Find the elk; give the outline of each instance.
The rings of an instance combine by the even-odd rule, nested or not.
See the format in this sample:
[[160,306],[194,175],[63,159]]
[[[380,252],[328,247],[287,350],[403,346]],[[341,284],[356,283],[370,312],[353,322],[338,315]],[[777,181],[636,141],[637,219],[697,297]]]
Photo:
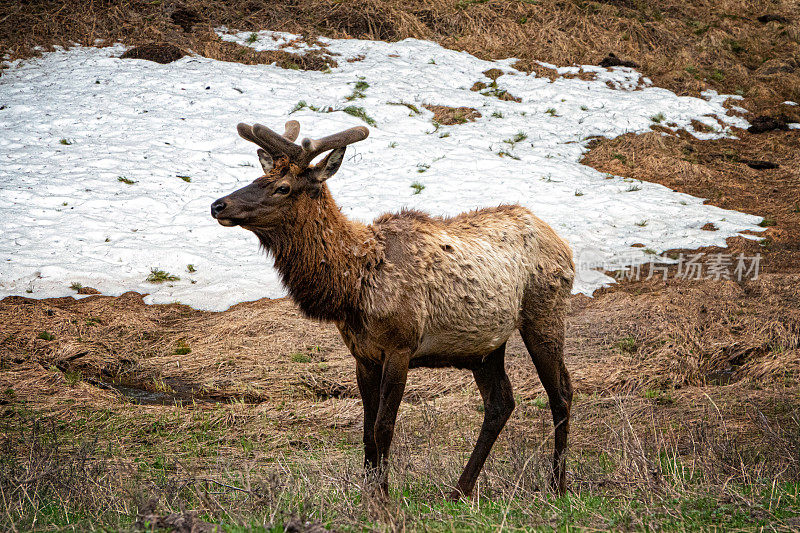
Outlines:
[[[265,174],[246,186],[212,203],[211,214],[222,226],[239,226],[253,232],[271,255],[290,295],[307,317],[334,322],[356,362],[356,375],[364,413],[363,437],[366,472],[376,477],[381,493],[388,494],[388,461],[393,432],[410,367],[453,367],[471,370],[483,400],[484,418],[476,445],[450,498],[469,497],[491,448],[516,405],[504,362],[506,341],[518,329],[547,393],[555,427],[552,478],[554,489],[565,492],[565,458],[573,387],[563,357],[566,306],[575,276],[570,247],[544,222],[520,205],[506,205],[467,212],[451,218],[435,217],[411,209],[380,216],[370,226],[349,220],[340,211],[325,182],[339,170],[347,146],[369,136],[366,127],[356,127],[316,140],[304,139],[300,145],[294,143],[301,127],[297,121],[288,121],[283,136],[262,125],[238,124],[238,135],[254,143]],[[327,151],[327,155],[313,166],[313,159]]]

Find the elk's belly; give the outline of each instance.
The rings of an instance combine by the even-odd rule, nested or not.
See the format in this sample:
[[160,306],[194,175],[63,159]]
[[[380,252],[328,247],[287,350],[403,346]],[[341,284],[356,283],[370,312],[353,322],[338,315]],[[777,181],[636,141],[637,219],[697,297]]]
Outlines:
[[[480,320],[488,317],[474,317],[476,320],[453,323],[434,321],[426,328],[421,337],[417,348],[412,356],[412,360],[417,360],[419,364],[414,366],[472,366],[476,359],[481,360],[508,340],[517,327],[517,313],[508,313],[501,316],[495,316],[493,320]],[[439,358],[443,361],[443,365],[421,364],[423,360]]]

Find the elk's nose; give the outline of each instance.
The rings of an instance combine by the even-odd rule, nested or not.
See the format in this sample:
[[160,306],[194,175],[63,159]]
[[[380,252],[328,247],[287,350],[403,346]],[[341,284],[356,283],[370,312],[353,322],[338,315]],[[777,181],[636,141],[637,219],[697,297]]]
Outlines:
[[218,214],[222,212],[226,207],[227,205],[224,199],[219,199],[211,204],[211,213],[212,217],[216,218]]

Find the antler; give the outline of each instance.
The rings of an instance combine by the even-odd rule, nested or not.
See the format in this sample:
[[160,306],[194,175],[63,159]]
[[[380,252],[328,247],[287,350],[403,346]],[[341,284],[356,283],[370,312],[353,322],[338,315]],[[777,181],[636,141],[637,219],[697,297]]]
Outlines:
[[316,140],[305,138],[299,146],[293,142],[299,134],[300,125],[298,121],[291,120],[285,123],[285,133],[281,135],[260,124],[249,125],[243,123],[237,124],[237,131],[241,137],[256,144],[273,156],[286,155],[293,163],[302,168],[306,168],[316,156],[327,151],[341,148],[364,139],[369,135],[369,130],[362,126],[356,127]]
[[344,147],[348,145],[365,139],[369,135],[369,131],[366,127],[358,126],[343,131],[320,139],[314,140],[306,138],[301,142],[303,154],[302,162],[307,166],[316,156],[324,152]]
[[293,142],[299,133],[300,125],[297,121],[292,120],[287,122],[285,126],[285,132],[283,136],[278,134],[267,127],[260,124],[256,124],[252,126],[243,123],[237,124],[237,130],[240,136],[256,144],[267,151],[271,155],[286,155],[292,160],[297,159],[302,153],[302,149]]

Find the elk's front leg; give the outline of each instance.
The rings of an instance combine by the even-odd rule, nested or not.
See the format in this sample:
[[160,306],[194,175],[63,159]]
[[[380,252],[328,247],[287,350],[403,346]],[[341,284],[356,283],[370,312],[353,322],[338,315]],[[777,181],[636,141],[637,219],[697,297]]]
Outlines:
[[378,455],[375,437],[375,423],[378,411],[380,399],[380,390],[382,369],[380,365],[369,361],[362,362],[358,360],[356,373],[358,386],[362,400],[364,413],[363,441],[364,445],[364,464],[367,477],[372,479],[376,474],[378,463]]
[[388,463],[389,453],[399,406],[401,402],[406,382],[410,358],[410,354],[396,353],[386,355],[383,365],[380,386],[380,399],[376,419],[374,433],[378,459],[380,488],[384,494],[388,496]]

